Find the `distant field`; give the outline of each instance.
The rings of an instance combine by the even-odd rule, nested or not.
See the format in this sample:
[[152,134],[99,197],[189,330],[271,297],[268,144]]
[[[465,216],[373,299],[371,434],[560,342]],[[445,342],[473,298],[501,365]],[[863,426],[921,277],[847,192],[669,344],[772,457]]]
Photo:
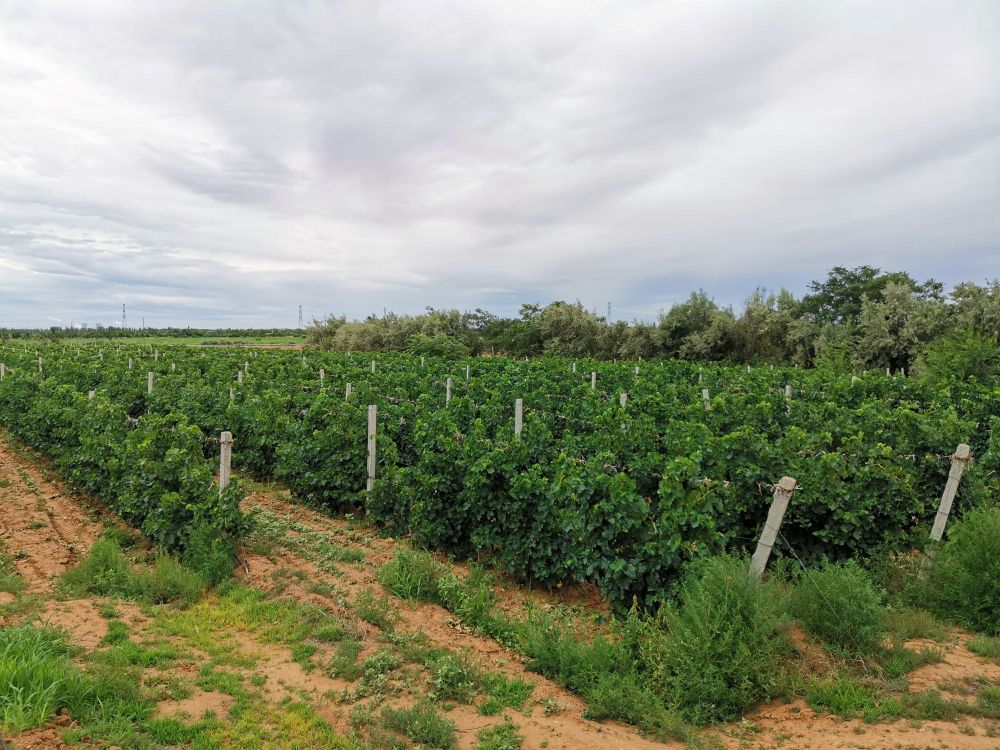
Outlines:
[[291,337],[287,336],[265,337],[216,336],[190,337],[150,336],[149,337],[113,338],[65,338],[60,341],[64,344],[83,345],[104,344],[115,344],[178,345],[196,346],[215,345],[292,346],[303,345],[305,341],[305,336]]

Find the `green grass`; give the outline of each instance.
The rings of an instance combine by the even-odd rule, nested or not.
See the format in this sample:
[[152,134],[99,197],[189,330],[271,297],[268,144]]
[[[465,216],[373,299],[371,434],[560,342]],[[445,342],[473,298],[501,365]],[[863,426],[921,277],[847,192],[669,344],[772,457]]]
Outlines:
[[167,555],[158,556],[152,566],[133,566],[114,541],[100,538],[91,548],[87,556],[76,566],[66,571],[59,582],[60,592],[78,595],[88,594],[114,597],[151,604],[174,602],[186,604],[194,601],[206,590],[206,583],[203,577]]
[[504,723],[484,728],[477,733],[477,741],[476,750],[520,750],[524,741],[524,736],[519,734],[515,725],[507,718]]
[[353,605],[358,617],[385,631],[391,631],[398,619],[398,614],[393,603],[390,599],[378,596],[372,588],[368,587],[362,589],[357,593]]
[[356,640],[345,640],[339,644],[328,666],[328,670],[332,676],[352,682],[360,678],[363,672],[358,662],[358,657],[362,650],[362,644]]
[[988,659],[995,661],[1000,662],[1000,637],[994,637],[982,635],[978,635],[969,640],[966,645],[969,651]]
[[499,673],[494,672],[482,675],[480,681],[487,698],[479,705],[479,713],[486,715],[496,715],[506,708],[521,710],[530,698],[534,690],[534,683],[519,677],[508,678]]
[[410,708],[398,709],[384,708],[380,716],[382,725],[390,731],[403,736],[415,743],[440,750],[454,750],[457,746],[455,726],[453,722],[439,714],[435,706],[429,703],[420,703]]
[[929,611],[907,607],[889,608],[886,613],[886,624],[888,633],[893,639],[902,640],[923,639],[938,641],[944,641],[948,635],[948,628],[933,617]]
[[887,696],[876,687],[863,684],[853,676],[844,674],[831,677],[812,680],[806,687],[805,698],[810,707],[820,713],[832,713],[844,719],[863,718],[867,723],[903,715],[903,704],[897,699]]

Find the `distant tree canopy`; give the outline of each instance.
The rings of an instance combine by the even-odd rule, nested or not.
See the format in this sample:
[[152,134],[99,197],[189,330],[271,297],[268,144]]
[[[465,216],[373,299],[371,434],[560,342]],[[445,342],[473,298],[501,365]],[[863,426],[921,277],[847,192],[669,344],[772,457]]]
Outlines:
[[455,357],[487,353],[520,356],[554,355],[611,359],[674,357],[692,360],[725,360],[743,363],[795,364],[806,367],[821,365],[845,371],[879,368],[953,369],[956,376],[993,376],[1000,337],[1000,281],[960,284],[948,295],[936,280],[918,282],[905,272],[884,272],[868,265],[852,269],[837,266],[821,281],[811,282],[808,293],[798,300],[788,291],[753,290],[739,312],[720,306],[701,289],[659,315],[656,322],[612,322],[587,310],[579,303],[522,304],[518,317],[504,318],[479,308],[472,312],[428,308],[422,315],[385,314],[351,322],[342,316],[314,322],[308,333],[308,343],[324,349],[351,351],[399,351]]

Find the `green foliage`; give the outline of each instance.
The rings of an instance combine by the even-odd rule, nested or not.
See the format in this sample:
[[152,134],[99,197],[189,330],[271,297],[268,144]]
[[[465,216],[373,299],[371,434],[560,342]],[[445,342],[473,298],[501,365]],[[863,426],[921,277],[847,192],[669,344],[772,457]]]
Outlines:
[[915,370],[934,383],[962,382],[974,379],[979,382],[986,384],[996,383],[1000,373],[1000,346],[995,338],[986,336],[970,328],[963,331],[955,331],[936,341],[925,350]]
[[1000,505],[986,505],[971,510],[961,519],[950,526],[947,540],[937,552],[928,573],[926,592],[931,608],[939,615],[956,621],[971,629],[991,635],[1000,635]]
[[852,560],[841,564],[830,563],[805,571],[794,586],[790,600],[791,612],[808,633],[820,639],[834,651],[844,654],[873,654],[881,647],[886,632],[886,613],[879,595],[866,572]]
[[[806,563],[910,550],[925,535],[948,469],[939,456],[951,453],[958,442],[971,442],[976,461],[963,480],[955,510],[960,514],[999,489],[1000,432],[989,425],[1000,410],[1000,397],[983,384],[953,382],[945,389],[917,380],[866,373],[857,382],[828,370],[736,368],[722,364],[575,361],[546,357],[527,362],[498,357],[458,360],[397,354],[372,354],[172,348],[158,356],[140,345],[63,353],[58,345],[37,344],[40,353],[0,344],[8,375],[0,384],[0,424],[53,459],[58,469],[82,490],[103,497],[115,511],[214,581],[224,577],[224,544],[234,543],[249,527],[239,510],[241,482],[233,482],[221,497],[213,480],[219,450],[214,436],[224,429],[235,434],[234,463],[239,473],[282,479],[300,499],[334,510],[366,513],[390,535],[409,536],[422,547],[482,562],[521,580],[552,588],[594,583],[622,614],[635,599],[650,612],[669,599],[682,570],[694,559],[726,551],[749,551],[768,509],[767,484],[788,473],[801,483],[781,535]],[[805,364],[837,337],[818,331],[819,339],[798,336],[798,304],[787,296],[759,293],[747,302],[746,321],[734,330],[722,312],[700,296],[659,326],[645,326],[635,352],[654,357],[668,345],[692,357],[734,337],[747,358],[780,360],[794,350]],[[535,352],[573,346],[551,322],[567,319],[601,351],[633,350],[621,326],[594,325],[593,315],[569,303],[526,308],[515,326],[499,326],[488,314],[438,311],[423,321],[375,323],[382,350],[398,348],[394,325],[430,337],[441,334],[475,347],[480,335],[519,338]],[[492,602],[488,583],[446,579],[433,597],[491,634],[503,624],[486,616]],[[366,491],[366,405],[378,405],[378,458],[373,491]],[[527,412],[519,439],[512,434],[513,402],[522,397]],[[710,389],[712,410],[702,409],[700,388]],[[256,533],[253,548],[267,550],[267,532]],[[155,372],[155,391],[146,394],[145,371]],[[451,376],[453,399],[444,405],[444,381]],[[326,566],[345,559],[317,549]],[[988,321],[991,308],[975,302],[976,315]],[[597,388],[590,389],[589,372],[597,372]]]
[[645,630],[640,641],[643,660],[655,692],[689,721],[701,724],[733,719],[776,692],[780,677],[780,663],[789,648],[780,631],[782,606],[775,588],[770,585],[748,581],[746,560],[734,557],[716,557],[694,566],[687,572],[678,590],[679,605],[661,608],[654,626]]

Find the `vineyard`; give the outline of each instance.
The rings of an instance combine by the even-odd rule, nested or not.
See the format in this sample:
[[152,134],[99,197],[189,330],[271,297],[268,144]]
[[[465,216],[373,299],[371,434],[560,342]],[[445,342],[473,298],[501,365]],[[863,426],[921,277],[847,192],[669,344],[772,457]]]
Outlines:
[[374,355],[153,346],[138,343],[68,347],[31,341],[0,345],[0,425],[51,458],[61,473],[81,490],[105,499],[115,512],[165,548],[181,552],[200,534],[234,542],[248,530],[239,479],[220,492],[215,485],[221,432],[234,434],[233,463],[242,478],[277,479],[308,503],[351,514],[363,510],[391,536],[410,536],[420,546],[487,563],[520,579],[555,587],[589,581],[625,610],[635,598],[650,607],[667,598],[682,567],[693,558],[721,552],[752,550],[767,514],[774,482],[787,474],[799,482],[774,554],[794,554],[807,563],[870,556],[924,545],[956,445],[969,443],[974,460],[963,478],[956,505],[959,514],[998,490],[1000,390],[960,382],[938,389],[905,377],[873,371],[856,378],[812,370],[664,362],[483,358],[453,360],[395,354]]

